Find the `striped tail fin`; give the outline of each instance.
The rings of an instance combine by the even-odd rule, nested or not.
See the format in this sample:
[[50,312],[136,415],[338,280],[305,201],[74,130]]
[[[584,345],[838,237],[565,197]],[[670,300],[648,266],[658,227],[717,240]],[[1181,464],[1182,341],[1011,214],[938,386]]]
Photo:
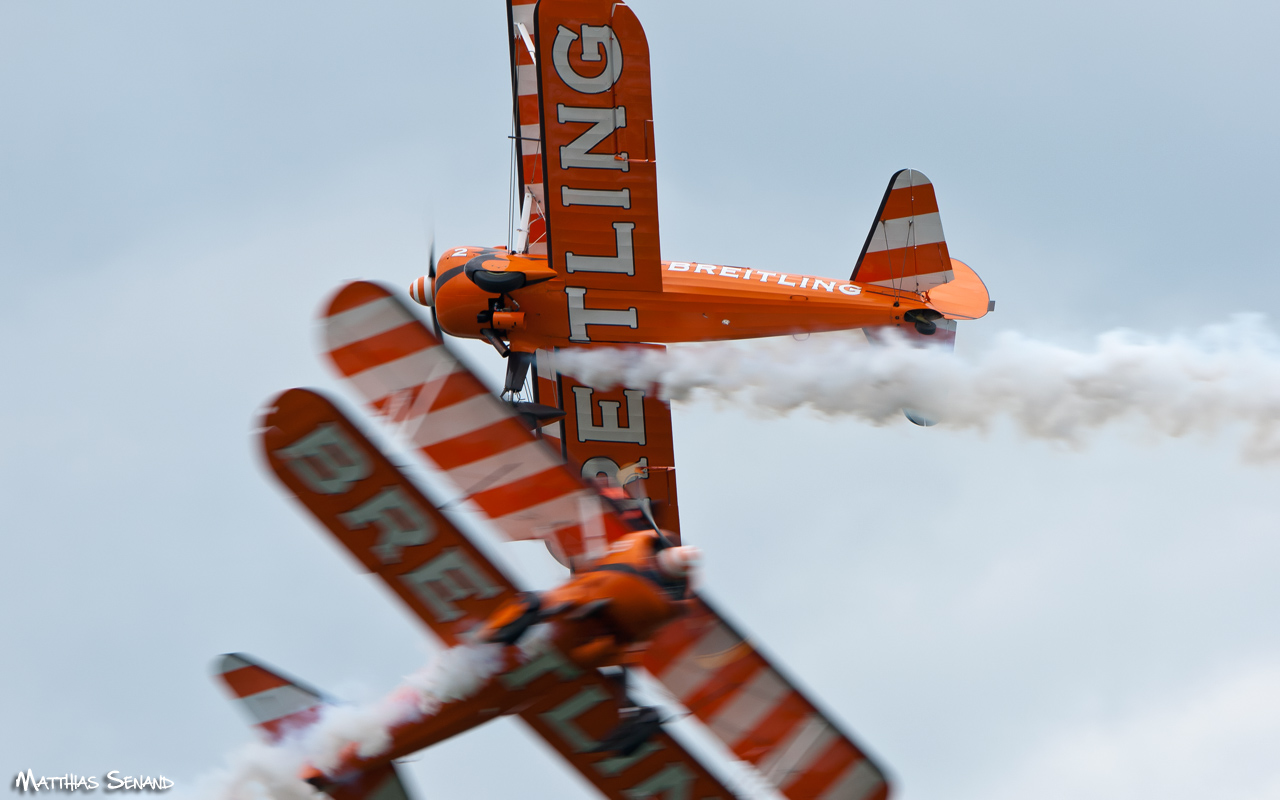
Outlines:
[[[256,729],[272,744],[277,744],[314,724],[320,717],[324,706],[332,704],[323,693],[254,660],[245,653],[221,655],[214,664],[214,672]],[[358,774],[343,782],[326,784],[322,790],[334,800],[411,800],[392,762],[377,768]]]
[[952,266],[941,223],[937,201],[932,184],[923,173],[909,169],[897,171],[891,178],[875,221],[869,233],[850,280],[921,294],[952,280]]
[[308,727],[318,720],[326,701],[321,693],[253,660],[247,654],[233,653],[219,657],[214,666],[215,672],[255,728],[271,743],[278,743],[290,734]]

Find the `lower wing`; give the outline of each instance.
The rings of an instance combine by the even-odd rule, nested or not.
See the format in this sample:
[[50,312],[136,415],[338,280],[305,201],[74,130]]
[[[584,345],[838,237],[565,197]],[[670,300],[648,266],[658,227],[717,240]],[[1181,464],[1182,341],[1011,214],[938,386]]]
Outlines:
[[698,598],[691,613],[663,628],[643,655],[642,664],[737,757],[753,765],[767,782],[790,800],[885,800],[890,789],[882,770],[842,730],[705,600]]

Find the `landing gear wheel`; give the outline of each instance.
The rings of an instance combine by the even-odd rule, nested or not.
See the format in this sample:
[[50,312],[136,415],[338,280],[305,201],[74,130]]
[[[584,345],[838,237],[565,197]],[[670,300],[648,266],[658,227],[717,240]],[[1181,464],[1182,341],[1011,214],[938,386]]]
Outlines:
[[916,330],[921,335],[930,336],[936,334],[937,326],[934,320],[941,318],[943,314],[931,309],[912,309],[903,314],[904,321],[913,323]]

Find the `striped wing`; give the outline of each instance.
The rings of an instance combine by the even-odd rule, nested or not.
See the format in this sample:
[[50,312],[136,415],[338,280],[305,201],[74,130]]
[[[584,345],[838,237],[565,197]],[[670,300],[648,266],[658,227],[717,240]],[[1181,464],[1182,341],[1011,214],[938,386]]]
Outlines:
[[534,437],[507,406],[457,360],[395,294],[373,283],[354,282],[341,289],[331,302],[323,319],[325,348],[332,363],[376,413],[399,425],[399,433],[490,519],[510,540],[543,539],[562,562],[602,547],[627,531],[612,515],[605,512],[594,489],[587,487],[556,453]]
[[262,443],[267,461],[278,478],[367,570],[375,573],[448,645],[458,644],[460,635],[490,614],[517,589],[329,400],[309,390],[292,389],[275,398],[263,421]]
[[922,293],[951,280],[953,276],[950,258],[942,228],[937,202],[932,184],[924,174],[907,168],[894,174],[885,193],[877,218],[869,234],[851,278],[856,282],[874,284],[917,293]]
[[547,229],[542,154],[542,133],[540,121],[536,47],[534,43],[534,11],[537,0],[508,0],[508,22],[514,104],[516,161],[522,193],[521,198],[521,220],[515,251],[539,255],[547,254]]
[[642,664],[737,756],[753,765],[769,784],[791,800],[885,800],[890,789],[882,772],[846,734],[706,602],[699,599],[696,611],[664,628],[645,652]]

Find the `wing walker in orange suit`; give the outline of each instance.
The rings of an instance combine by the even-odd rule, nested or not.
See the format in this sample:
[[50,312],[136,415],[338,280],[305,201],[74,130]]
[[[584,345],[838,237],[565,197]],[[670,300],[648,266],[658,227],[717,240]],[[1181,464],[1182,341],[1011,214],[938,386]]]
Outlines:
[[[344,750],[342,760],[323,770],[313,766],[304,771],[303,778],[321,790],[384,765],[498,715],[510,714],[546,688],[536,679],[553,670],[593,671],[603,667],[626,667],[639,662],[635,653],[643,649],[658,629],[686,611],[691,569],[698,559],[694,547],[674,547],[657,531],[629,533],[615,543],[613,552],[578,573],[560,586],[543,593],[521,593],[513,596],[467,637],[470,642],[502,645],[502,670],[493,676],[489,684],[466,701],[446,705],[430,718],[401,725],[391,731],[391,745],[375,757],[361,757],[354,743]],[[662,721],[657,709],[637,706],[626,693],[624,671],[611,687],[621,720],[591,750],[628,758],[657,732]],[[533,658],[518,645],[536,623],[553,625],[554,632]]]

